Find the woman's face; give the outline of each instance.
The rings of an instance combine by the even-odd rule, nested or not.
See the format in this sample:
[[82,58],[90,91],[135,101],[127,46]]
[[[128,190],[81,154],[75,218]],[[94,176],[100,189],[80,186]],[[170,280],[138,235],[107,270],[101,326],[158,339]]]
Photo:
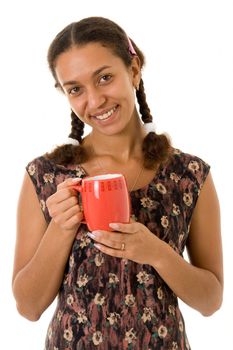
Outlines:
[[56,62],[55,70],[58,80],[68,99],[71,107],[75,114],[85,123],[91,126],[95,130],[108,135],[119,133],[126,127],[134,115],[135,111],[135,101],[134,88],[138,83],[140,79],[140,70],[138,58],[134,56],[131,67],[126,67],[122,60],[118,57],[114,55],[110,49],[103,46],[99,43],[91,43],[84,46],[75,46],[59,56]]

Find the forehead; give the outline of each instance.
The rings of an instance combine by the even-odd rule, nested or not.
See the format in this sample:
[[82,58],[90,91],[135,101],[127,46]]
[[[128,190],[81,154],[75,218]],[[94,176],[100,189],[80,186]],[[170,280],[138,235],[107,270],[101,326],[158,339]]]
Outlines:
[[110,48],[106,47],[99,43],[92,43],[82,46],[74,46],[70,49],[60,55],[57,59],[55,69],[57,76],[59,81],[63,81],[68,79],[81,78],[86,76],[91,75],[102,66],[108,66],[117,68],[126,69],[122,59],[115,55]]

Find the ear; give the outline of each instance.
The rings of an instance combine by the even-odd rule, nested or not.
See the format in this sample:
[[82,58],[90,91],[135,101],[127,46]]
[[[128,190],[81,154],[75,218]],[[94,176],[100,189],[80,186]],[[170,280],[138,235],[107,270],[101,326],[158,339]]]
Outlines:
[[132,83],[135,88],[140,85],[139,84],[141,79],[141,63],[139,57],[135,55],[136,56],[133,56],[132,62],[130,68],[130,69],[132,76]]

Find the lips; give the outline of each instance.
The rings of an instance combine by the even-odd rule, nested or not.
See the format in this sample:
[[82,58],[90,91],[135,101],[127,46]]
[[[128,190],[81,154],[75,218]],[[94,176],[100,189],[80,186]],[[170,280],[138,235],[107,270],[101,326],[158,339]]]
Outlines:
[[118,106],[116,106],[112,108],[100,114],[100,113],[92,116],[98,120],[103,121],[101,120],[106,120],[110,117],[111,117],[113,113],[114,113]]

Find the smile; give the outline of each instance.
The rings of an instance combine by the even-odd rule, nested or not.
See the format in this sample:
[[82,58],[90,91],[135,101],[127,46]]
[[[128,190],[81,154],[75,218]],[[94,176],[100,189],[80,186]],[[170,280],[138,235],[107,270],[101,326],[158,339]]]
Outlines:
[[101,115],[95,116],[96,119],[101,120],[105,120],[109,118],[115,111],[117,107],[117,106],[113,108],[107,112]]

